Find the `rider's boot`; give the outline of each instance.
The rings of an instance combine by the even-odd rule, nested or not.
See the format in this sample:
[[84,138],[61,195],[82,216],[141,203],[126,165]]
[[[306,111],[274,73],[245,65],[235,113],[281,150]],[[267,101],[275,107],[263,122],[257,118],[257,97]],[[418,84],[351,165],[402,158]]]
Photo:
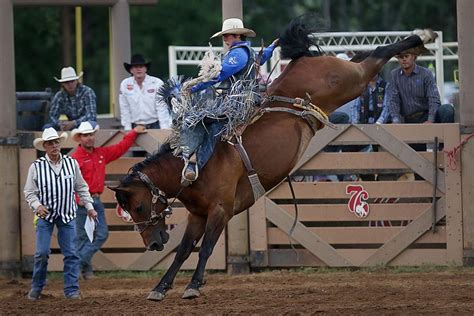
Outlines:
[[182,176],[181,185],[184,186],[188,186],[197,179],[198,175],[198,170],[195,155],[192,155],[191,158],[184,158],[185,164],[184,162],[184,167],[182,171]]

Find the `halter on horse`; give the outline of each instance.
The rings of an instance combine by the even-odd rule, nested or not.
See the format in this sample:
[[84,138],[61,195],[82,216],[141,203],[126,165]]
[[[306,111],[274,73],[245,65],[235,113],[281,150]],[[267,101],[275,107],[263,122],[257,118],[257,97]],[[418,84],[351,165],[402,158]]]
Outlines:
[[[200,295],[199,289],[203,284],[205,266],[219,237],[227,223],[233,216],[249,208],[256,201],[243,162],[233,146],[225,142],[219,142],[208,164],[204,167],[198,180],[191,186],[183,188],[180,183],[183,160],[174,156],[169,146],[164,146],[159,153],[134,166],[129,173],[114,190],[118,201],[122,208],[129,212],[135,223],[139,224],[139,230],[145,245],[150,250],[161,250],[168,239],[165,227],[165,216],[170,210],[167,199],[178,196],[189,212],[187,227],[172,264],[155,288],[149,294],[148,299],[160,301],[164,298],[182,264],[189,256],[199,240],[203,237],[197,267],[184,293],[183,298],[194,298]],[[344,103],[360,95],[370,80],[391,57],[409,48],[421,45],[428,40],[427,34],[413,35],[400,42],[376,49],[359,63],[350,62],[327,56],[315,56],[309,49],[313,40],[308,36],[313,30],[300,19],[294,19],[280,39],[283,57],[293,59],[282,73],[268,88],[269,97],[263,106],[268,109],[256,122],[247,127],[242,135],[243,144],[263,187],[267,191],[282,181],[299,161],[315,132],[301,115],[294,115],[292,111],[300,112],[288,100],[307,96],[328,114]],[[285,108],[289,111],[272,111],[276,108]]]

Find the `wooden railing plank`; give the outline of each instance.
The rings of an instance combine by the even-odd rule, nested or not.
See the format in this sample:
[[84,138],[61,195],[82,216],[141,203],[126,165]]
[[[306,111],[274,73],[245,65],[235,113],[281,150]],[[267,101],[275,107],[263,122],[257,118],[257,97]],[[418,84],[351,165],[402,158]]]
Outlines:
[[[358,244],[378,244],[385,243],[403,230],[404,230],[405,226],[395,226],[393,227],[305,227],[310,231],[323,239],[330,244],[350,244],[355,246]],[[435,234],[427,232],[414,242],[414,244],[446,243],[446,227],[440,226]],[[271,227],[267,229],[268,233],[268,243],[271,245],[290,245],[288,235],[280,229],[276,227]]]
[[[420,175],[430,183],[434,184],[433,172],[434,168],[433,164],[411,148],[411,147],[398,138],[391,134],[384,126],[378,124],[374,127],[369,128],[365,125],[356,125],[360,130],[365,133],[371,138],[376,141],[395,157],[400,160],[408,166],[415,172]],[[441,192],[445,193],[445,177],[444,172],[438,169],[437,174],[437,189]]]
[[[400,232],[394,236],[361,264],[361,266],[371,266],[381,264],[387,264],[423,234],[431,228],[432,224],[432,207],[430,207],[416,219],[409,224]],[[437,206],[436,223],[446,215],[445,198],[442,198],[437,201]],[[448,236],[450,233],[449,228],[448,230]]]
[[[338,266],[340,267],[353,265],[348,259],[343,256],[326,242],[318,236],[309,231],[305,226],[298,222],[297,222],[291,237],[298,241],[302,245],[321,260],[330,266]],[[273,223],[288,234],[293,224],[293,219],[288,213],[281,209],[272,201],[264,196],[265,201],[266,213],[267,218]]]
[[[389,198],[387,197],[401,198],[432,197],[433,193],[432,185],[425,181],[361,181],[354,183],[362,185],[369,194],[369,198]],[[350,196],[345,193],[345,189],[348,184],[352,184],[355,182],[299,182],[293,184],[296,194],[296,199],[349,199]],[[293,199],[287,183],[282,183],[267,195],[270,199]],[[442,194],[438,192],[439,197]]]

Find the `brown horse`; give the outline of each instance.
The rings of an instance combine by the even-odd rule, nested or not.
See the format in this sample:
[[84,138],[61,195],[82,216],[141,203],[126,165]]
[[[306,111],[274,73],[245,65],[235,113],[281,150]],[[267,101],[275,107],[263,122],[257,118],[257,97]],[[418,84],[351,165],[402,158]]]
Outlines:
[[[161,250],[168,239],[164,223],[169,209],[167,199],[178,196],[189,212],[187,227],[172,264],[160,281],[147,298],[151,300],[162,300],[171,287],[176,274],[183,263],[189,256],[199,240],[203,237],[197,267],[184,293],[183,298],[194,298],[200,295],[199,288],[204,284],[203,279],[206,264],[221,233],[232,216],[249,208],[255,201],[243,162],[235,148],[227,143],[220,141],[206,166],[202,169],[199,179],[190,186],[183,188],[180,183],[183,160],[174,156],[168,146],[164,146],[160,152],[133,167],[129,173],[114,190],[121,207],[130,213],[148,250]],[[313,44],[308,36],[313,30],[299,19],[294,19],[280,38],[283,58],[293,59],[284,71],[269,87],[267,94],[292,98],[310,95],[313,102],[328,114],[344,103],[360,95],[371,79],[391,57],[407,49],[422,45],[425,34],[411,36],[400,42],[375,49],[359,63],[344,61],[333,57],[316,55],[308,49]],[[297,163],[314,135],[314,131],[302,117],[286,112],[272,112],[265,114],[254,123],[248,126],[242,136],[244,146],[264,188],[269,190],[283,180]],[[266,101],[263,106],[293,108],[292,104],[280,101]]]

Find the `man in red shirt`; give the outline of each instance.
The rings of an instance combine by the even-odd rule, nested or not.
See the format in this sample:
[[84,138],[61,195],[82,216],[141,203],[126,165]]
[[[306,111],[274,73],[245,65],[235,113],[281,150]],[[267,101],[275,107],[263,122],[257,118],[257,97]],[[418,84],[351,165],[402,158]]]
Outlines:
[[94,278],[91,262],[93,256],[101,247],[107,239],[108,235],[108,228],[105,216],[104,207],[100,199],[100,196],[104,190],[105,172],[105,165],[119,158],[129,149],[136,139],[138,135],[145,132],[145,127],[141,125],[137,126],[125,135],[122,141],[117,144],[105,147],[94,147],[95,141],[95,133],[100,127],[94,123],[82,122],[78,128],[72,131],[72,138],[80,144],[71,156],[77,160],[82,174],[89,187],[90,193],[94,201],[93,205],[98,214],[93,243],[88,238],[84,227],[87,216],[87,211],[79,200],[79,206],[77,212],[77,254],[80,259],[80,264],[82,275],[85,279],[90,279]]

